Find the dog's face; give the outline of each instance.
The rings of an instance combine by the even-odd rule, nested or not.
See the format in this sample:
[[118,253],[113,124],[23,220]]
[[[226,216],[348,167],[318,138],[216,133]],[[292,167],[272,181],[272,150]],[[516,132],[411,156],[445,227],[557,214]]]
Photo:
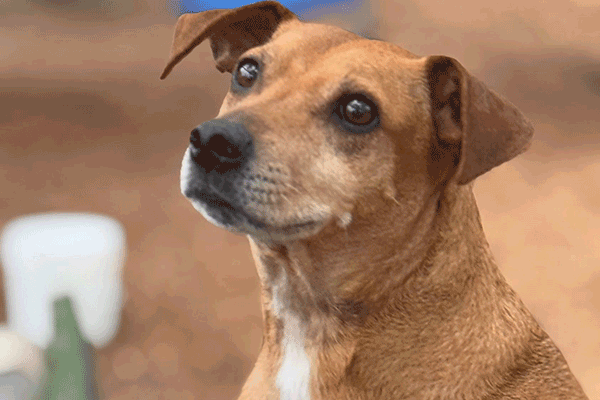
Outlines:
[[232,73],[231,86],[217,117],[196,127],[192,132],[182,165],[181,191],[210,222],[235,232],[249,234],[260,240],[283,242],[315,236],[325,229],[345,229],[352,223],[360,223],[393,207],[399,230],[417,216],[428,199],[448,186],[468,183],[477,176],[527,149],[533,129],[521,113],[474,78],[455,60],[440,56],[420,58],[403,49],[385,42],[367,39],[333,26],[303,23],[277,2],[267,1],[231,10],[216,10],[179,17],[171,57],[162,78],[201,41],[209,37],[218,70]]
[[212,223],[230,230],[278,241],[295,239],[314,235],[329,223],[336,222],[343,227],[357,214],[367,214],[378,204],[400,200],[395,198],[400,187],[402,202],[419,202],[421,196],[431,192],[426,172],[427,166],[428,96],[421,74],[423,61],[384,42],[365,39],[335,27],[291,22],[278,32],[264,45],[249,49],[239,59],[233,71],[231,86],[216,119],[200,125],[192,135],[192,141],[184,157],[181,178],[182,190],[196,208]]

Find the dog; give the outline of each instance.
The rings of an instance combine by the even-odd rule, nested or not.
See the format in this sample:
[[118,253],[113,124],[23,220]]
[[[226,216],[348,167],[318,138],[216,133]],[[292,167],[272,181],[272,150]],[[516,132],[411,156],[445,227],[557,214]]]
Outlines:
[[390,43],[365,38],[333,26],[303,22],[277,2],[265,1],[230,10],[214,10],[181,16],[176,25],[170,57],[161,79],[199,44],[208,38],[218,71],[232,73],[231,87],[216,118],[193,128],[181,168],[181,191],[208,221],[229,231],[247,235],[260,280],[264,334],[261,352],[238,398],[243,400],[500,399],[586,399],[561,353],[499,273],[486,241],[472,190],[473,179],[528,149],[534,127],[516,107],[485,86],[454,59],[443,56],[420,57]]

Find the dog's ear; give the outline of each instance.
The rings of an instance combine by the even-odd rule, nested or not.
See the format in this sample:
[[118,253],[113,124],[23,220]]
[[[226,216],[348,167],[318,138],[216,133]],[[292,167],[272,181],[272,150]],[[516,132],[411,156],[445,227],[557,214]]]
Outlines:
[[451,179],[460,184],[466,184],[482,174],[522,153],[529,147],[533,132],[533,126],[515,106],[487,87],[480,81],[466,71],[462,65],[452,58],[441,56],[430,56],[425,61],[425,72],[429,83],[433,128],[439,142],[434,157],[434,163],[444,170],[451,169]]
[[197,46],[208,37],[217,67],[222,72],[231,72],[239,56],[249,49],[267,42],[280,24],[285,21],[298,18],[290,11],[275,1],[264,1],[233,9],[221,9],[192,14],[184,14],[179,17],[175,29],[174,37],[169,60],[160,78],[164,80],[174,67]]

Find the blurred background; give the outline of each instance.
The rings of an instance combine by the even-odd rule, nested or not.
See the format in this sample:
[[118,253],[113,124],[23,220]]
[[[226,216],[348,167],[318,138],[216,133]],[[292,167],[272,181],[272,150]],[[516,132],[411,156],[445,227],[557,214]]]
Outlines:
[[[209,225],[179,193],[179,167],[192,127],[216,115],[231,79],[215,69],[208,43],[202,44],[163,81],[158,79],[167,57],[178,12],[233,7],[237,3],[148,0],[3,0],[0,9],[0,230],[10,219],[29,213],[60,211],[90,211],[115,217],[126,227],[128,250],[124,271],[125,298],[119,329],[113,340],[98,352],[99,385],[105,399],[235,399],[258,353],[262,337],[258,283],[247,240]],[[466,68],[517,105],[531,119],[537,129],[529,152],[479,178],[475,189],[487,237],[503,273],[562,351],[590,398],[600,400],[600,2],[596,0],[513,1],[479,0],[421,0],[322,3],[297,1],[289,7],[306,19],[331,23],[362,34],[391,41],[421,55],[442,54],[457,58]],[[0,322],[6,320],[5,297],[0,292]]]

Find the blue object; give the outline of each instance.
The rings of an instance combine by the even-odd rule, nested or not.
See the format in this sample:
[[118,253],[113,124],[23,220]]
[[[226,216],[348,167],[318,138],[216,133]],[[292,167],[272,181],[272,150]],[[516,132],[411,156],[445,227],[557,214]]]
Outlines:
[[[355,12],[360,6],[363,0],[342,0],[334,1],[312,0],[280,0],[280,3],[296,14],[301,14],[309,12],[317,12],[321,9],[326,9],[330,11],[333,9],[341,9],[345,12]],[[224,9],[235,8],[256,2],[251,0],[180,0],[179,5],[179,14],[204,11],[214,9]]]

